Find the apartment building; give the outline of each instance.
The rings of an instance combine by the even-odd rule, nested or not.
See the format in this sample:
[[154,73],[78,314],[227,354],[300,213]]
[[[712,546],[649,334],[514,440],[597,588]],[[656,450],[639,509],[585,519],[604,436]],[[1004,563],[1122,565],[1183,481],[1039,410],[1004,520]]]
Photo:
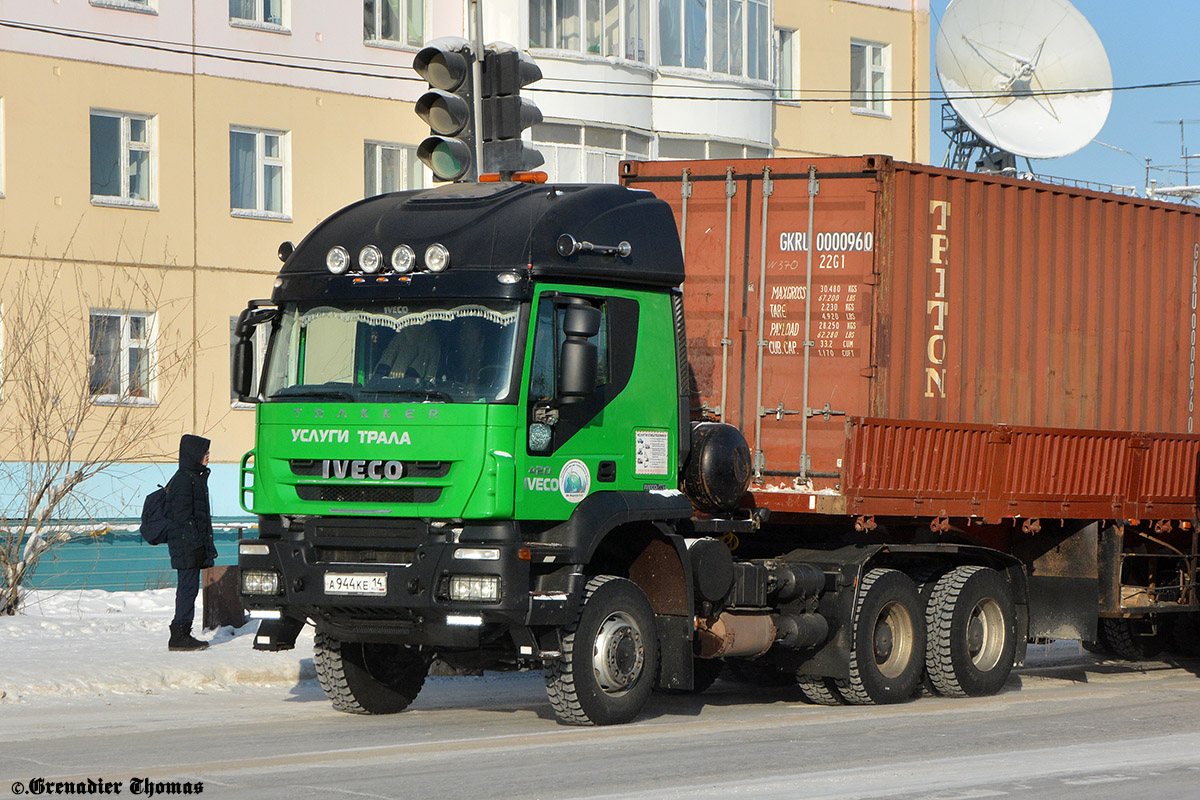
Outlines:
[[[13,355],[4,316],[36,293],[61,320],[53,364],[55,381],[81,387],[87,401],[118,416],[154,415],[158,425],[88,487],[89,506],[75,514],[105,519],[133,517],[144,493],[171,474],[179,433],[195,432],[212,438],[214,516],[236,518],[238,460],[253,445],[253,410],[232,398],[229,377],[231,323],[249,298],[270,296],[280,242],[298,241],[328,213],[363,196],[430,184],[414,152],[427,131],[412,110],[425,85],[410,68],[414,53],[433,37],[468,34],[473,6],[469,0],[44,0],[35,3],[0,2],[0,359],[7,380],[0,395],[0,426],[11,434],[24,424],[12,378]],[[883,152],[914,161],[928,158],[928,113],[906,98],[928,92],[928,0],[483,0],[484,39],[514,42],[535,56],[545,77],[526,91],[546,117],[531,133],[554,181],[614,181],[621,160]],[[9,486],[0,485],[0,500],[11,497],[26,454],[14,446],[1,454]],[[103,423],[94,416],[70,440],[87,441]]]

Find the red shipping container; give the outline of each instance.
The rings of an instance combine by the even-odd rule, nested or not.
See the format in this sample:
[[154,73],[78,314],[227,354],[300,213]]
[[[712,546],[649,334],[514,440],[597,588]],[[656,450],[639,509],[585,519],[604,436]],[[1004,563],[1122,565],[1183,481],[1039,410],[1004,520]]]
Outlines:
[[[794,490],[801,471],[812,479],[803,492],[851,497],[845,502],[774,503],[788,507],[871,513],[918,513],[911,502],[919,495],[962,500],[950,514],[978,508],[984,500],[1020,496],[1002,516],[1058,509],[1057,517],[1081,517],[1071,501],[1095,500],[1087,516],[1117,516],[1124,500],[1145,499],[1107,494],[1124,479],[1130,447],[1157,453],[1169,439],[1171,486],[1153,485],[1156,498],[1194,499],[1194,438],[1195,402],[1196,291],[1200,260],[1200,211],[1194,208],[1041,183],[902,163],[881,157],[627,163],[621,169],[625,186],[650,190],[672,205],[681,230],[687,274],[683,293],[698,413],[741,427],[756,454],[761,497]],[[1014,446],[1020,457],[978,472],[946,470],[979,425],[1017,430],[1017,442],[1076,432],[1147,432],[1151,437],[1099,436],[1093,450],[1056,443],[1042,451]],[[904,453],[925,452],[930,463],[911,463],[890,489],[877,483],[896,461],[864,460],[863,430],[873,429],[878,449],[879,419],[913,421],[922,440]],[[1023,485],[1031,465],[1064,481],[1050,496]],[[1073,460],[1111,451],[1119,456],[1096,455],[1096,475],[1067,478]],[[882,487],[903,500],[885,505],[854,502]],[[985,479],[996,483],[988,492],[974,487]],[[1168,469],[1150,459],[1146,470]]]

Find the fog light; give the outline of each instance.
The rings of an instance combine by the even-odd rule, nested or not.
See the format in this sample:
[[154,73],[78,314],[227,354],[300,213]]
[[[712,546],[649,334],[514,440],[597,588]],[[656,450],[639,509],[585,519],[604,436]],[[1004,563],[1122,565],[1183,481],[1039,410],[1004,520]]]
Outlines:
[[346,273],[350,265],[350,259],[349,252],[343,246],[335,246],[328,251],[326,258],[327,269],[333,274],[338,275]]
[[444,271],[449,265],[450,255],[446,247],[436,243],[429,246],[425,252],[425,265],[428,270],[436,273]]
[[477,602],[486,602],[492,603],[500,601],[500,578],[495,576],[451,576],[449,589],[450,599],[454,601]]
[[364,273],[372,274],[378,272],[382,266],[383,262],[383,255],[379,248],[374,245],[368,245],[360,250],[358,263]]
[[413,271],[416,261],[416,255],[412,247],[404,244],[398,246],[392,251],[391,262],[393,270],[398,273],[403,274]]
[[261,555],[265,556],[270,554],[270,548],[267,544],[249,543],[239,543],[239,555]]
[[242,593],[248,595],[277,595],[281,593],[279,573],[271,571],[262,571],[248,570],[241,573],[241,585]]

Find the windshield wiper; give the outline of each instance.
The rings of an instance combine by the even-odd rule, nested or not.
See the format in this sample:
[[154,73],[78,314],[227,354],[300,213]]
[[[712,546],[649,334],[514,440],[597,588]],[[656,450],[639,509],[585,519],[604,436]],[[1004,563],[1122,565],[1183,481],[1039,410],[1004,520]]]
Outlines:
[[294,398],[305,397],[323,399],[340,399],[351,402],[355,401],[355,396],[348,391],[337,389],[325,389],[314,387],[288,387],[271,394],[269,399],[284,398]]

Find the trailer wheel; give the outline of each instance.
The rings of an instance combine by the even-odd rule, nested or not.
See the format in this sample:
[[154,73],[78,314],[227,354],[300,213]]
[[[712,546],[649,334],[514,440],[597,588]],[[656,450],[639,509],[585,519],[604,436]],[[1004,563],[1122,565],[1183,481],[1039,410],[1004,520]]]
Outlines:
[[1151,659],[1161,653],[1166,644],[1166,634],[1148,619],[1114,618],[1100,618],[1098,635],[1101,642],[1116,658],[1132,661],[1142,661]]
[[1195,657],[1200,656],[1200,612],[1187,612],[1179,615],[1174,621],[1170,632],[1171,648],[1177,655],[1188,657]]
[[[908,570],[907,573],[916,583],[921,602],[922,620],[928,614],[929,602],[938,580],[946,571],[946,566],[926,564]],[[929,677],[927,668],[922,666],[921,678],[914,692],[914,698],[938,696],[938,692]]]
[[430,660],[416,648],[393,644],[345,642],[319,631],[314,639],[314,660],[319,683],[335,709],[349,713],[368,714],[388,714],[400,712],[410,705],[422,688],[429,669]]
[[876,568],[869,571],[860,584],[854,615],[850,659],[850,674],[848,679],[835,679],[835,685],[846,702],[857,705],[898,703],[911,698],[920,680],[925,651],[925,631],[918,592],[912,579],[897,570]]
[[959,697],[992,695],[1002,688],[1013,668],[1016,645],[1016,621],[1015,606],[1009,584],[999,572],[982,566],[962,566],[952,570],[939,579],[930,598],[926,616],[927,626],[926,666],[930,681],[939,694]]
[[818,676],[797,675],[797,683],[804,698],[809,704],[831,706],[842,705],[844,701],[832,679]]
[[559,720],[572,725],[608,725],[628,722],[639,714],[649,697],[658,667],[659,647],[653,612],[643,592],[630,581],[612,576],[596,576],[587,583],[578,616],[572,624],[562,629],[562,659],[544,663],[544,677],[548,698]]

